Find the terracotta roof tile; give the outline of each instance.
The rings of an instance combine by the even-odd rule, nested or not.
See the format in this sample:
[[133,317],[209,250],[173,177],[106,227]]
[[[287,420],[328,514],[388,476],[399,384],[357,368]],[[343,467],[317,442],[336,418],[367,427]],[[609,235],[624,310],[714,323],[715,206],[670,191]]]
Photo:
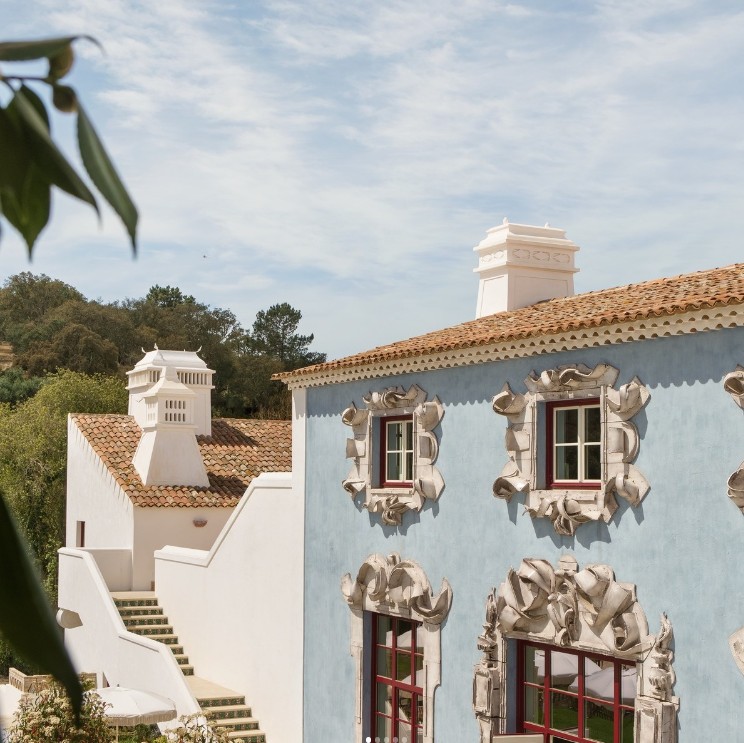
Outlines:
[[703,308],[744,302],[744,262],[726,267],[576,295],[569,297],[550,300],[509,312],[498,313],[329,362],[275,375],[277,379],[288,380],[321,373],[435,353],[482,346],[502,342],[653,317],[672,315]]
[[197,440],[207,470],[210,488],[179,486],[144,486],[132,462],[142,431],[131,416],[107,414],[72,414],[71,418],[118,483],[136,506],[174,507],[235,506],[253,478],[264,472],[289,472],[291,468],[291,421],[278,420],[214,419],[212,423],[212,437],[198,436]]

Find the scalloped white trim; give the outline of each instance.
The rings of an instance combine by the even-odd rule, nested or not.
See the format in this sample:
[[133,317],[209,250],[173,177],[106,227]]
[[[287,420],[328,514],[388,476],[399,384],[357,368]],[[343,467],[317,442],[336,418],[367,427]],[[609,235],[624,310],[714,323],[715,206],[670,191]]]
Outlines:
[[633,321],[567,331],[556,334],[547,334],[510,341],[390,360],[346,368],[326,370],[284,380],[290,389],[319,386],[417,372],[457,367],[502,360],[630,342],[738,327],[744,326],[744,304],[735,304]]

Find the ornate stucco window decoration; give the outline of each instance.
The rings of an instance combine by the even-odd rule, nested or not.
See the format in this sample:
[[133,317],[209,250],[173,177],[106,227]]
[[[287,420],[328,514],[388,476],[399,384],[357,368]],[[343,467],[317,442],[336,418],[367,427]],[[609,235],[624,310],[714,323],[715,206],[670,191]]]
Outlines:
[[[428,401],[426,392],[414,383],[407,391],[402,387],[391,387],[363,396],[364,408],[358,409],[353,402],[342,414],[342,421],[352,429],[353,437],[346,440],[346,457],[353,460],[352,470],[342,484],[353,500],[364,493],[363,507],[373,513],[379,513],[384,523],[390,525],[400,525],[403,513],[412,510],[420,512],[426,500],[437,501],[444,487],[442,475],[434,464],[438,454],[438,438],[434,432],[445,413],[438,397]],[[383,485],[380,454],[384,448],[382,428],[385,418],[409,418],[412,423],[412,459],[410,480],[397,486]]]
[[364,644],[364,611],[412,619],[423,624],[424,666],[424,743],[434,743],[434,694],[441,681],[441,626],[450,611],[452,600],[452,590],[448,581],[443,579],[439,593],[435,595],[423,569],[413,560],[402,560],[397,553],[386,556],[377,553],[369,556],[360,567],[354,580],[348,572],[341,580],[341,591],[352,613],[350,651],[355,661],[355,743],[361,743],[364,732],[364,696],[366,675]]
[[[525,509],[534,518],[549,518],[558,534],[573,535],[577,527],[588,521],[609,521],[617,508],[616,496],[620,496],[636,507],[650,490],[647,480],[632,463],[636,458],[639,446],[639,434],[636,426],[631,420],[649,400],[650,392],[636,376],[629,384],[613,389],[620,371],[606,364],[599,364],[592,369],[582,364],[547,369],[538,375],[534,371],[523,381],[528,391],[523,394],[514,393],[507,382],[493,400],[493,411],[508,418],[506,446],[510,459],[493,486],[494,496],[508,500],[517,492],[525,493]],[[546,411],[550,405],[573,400],[578,405],[592,401],[599,409],[600,440],[599,445],[599,479],[573,488],[569,484],[547,488],[546,460],[553,455],[553,443],[547,440]]]
[[516,694],[516,683],[512,688],[507,681],[507,664],[517,660],[507,656],[507,639],[535,641],[552,646],[596,653],[637,664],[634,731],[634,743],[676,743],[678,698],[672,695],[676,677],[672,664],[674,654],[670,647],[673,639],[672,624],[664,613],[658,635],[649,635],[646,615],[637,600],[635,584],[616,581],[614,572],[610,566],[600,564],[588,565],[580,571],[574,557],[565,555],[555,569],[546,559],[524,558],[518,570],[510,569],[505,581],[487,597],[485,629],[476,642],[484,655],[474,671],[473,692],[473,709],[479,725],[481,743],[490,743],[494,735],[507,733],[507,711],[510,694]]
[[[744,409],[744,368],[740,364],[735,371],[730,373],[724,377],[723,384],[724,388],[732,397],[734,401],[740,408]],[[742,462],[738,469],[728,478],[728,495],[738,508],[744,513],[744,462]]]

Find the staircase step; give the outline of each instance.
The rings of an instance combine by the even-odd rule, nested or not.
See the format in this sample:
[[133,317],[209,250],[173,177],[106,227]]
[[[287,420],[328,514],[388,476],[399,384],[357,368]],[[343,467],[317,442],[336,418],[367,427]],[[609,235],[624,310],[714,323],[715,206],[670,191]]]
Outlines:
[[252,709],[244,704],[240,704],[219,706],[204,706],[200,700],[200,706],[207,710],[211,720],[229,720],[241,717],[252,717]]
[[236,730],[251,731],[259,729],[259,723],[257,719],[248,716],[228,719],[219,719],[215,720],[211,715],[207,717],[209,726],[214,728],[215,727],[228,728],[231,730]]
[[226,734],[228,739],[237,743],[266,743],[266,734],[259,730],[247,731],[233,731]]
[[219,697],[197,698],[197,701],[202,709],[212,710],[214,708],[231,707],[235,706],[242,707],[245,705],[245,696],[228,696],[226,697]]
[[137,615],[144,616],[163,616],[163,611],[161,607],[157,606],[151,606],[135,605],[137,606],[121,607],[117,607],[123,619],[127,619]]
[[135,625],[126,628],[130,631],[141,636],[145,636],[165,642],[159,638],[164,637],[175,638],[174,642],[168,643],[167,644],[177,644],[177,635],[174,634],[172,625]]
[[141,615],[132,615],[122,618],[126,627],[137,626],[168,625],[168,621],[167,617],[160,615]]

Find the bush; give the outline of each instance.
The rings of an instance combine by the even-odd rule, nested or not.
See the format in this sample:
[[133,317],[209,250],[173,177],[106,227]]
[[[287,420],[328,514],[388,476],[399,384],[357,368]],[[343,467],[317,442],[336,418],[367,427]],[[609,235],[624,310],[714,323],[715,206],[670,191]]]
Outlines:
[[56,684],[35,695],[28,695],[22,699],[9,732],[8,743],[112,743],[115,739],[114,731],[107,725],[105,714],[106,704],[96,694],[85,694],[81,716],[80,727],[76,726],[70,701],[64,689]]

